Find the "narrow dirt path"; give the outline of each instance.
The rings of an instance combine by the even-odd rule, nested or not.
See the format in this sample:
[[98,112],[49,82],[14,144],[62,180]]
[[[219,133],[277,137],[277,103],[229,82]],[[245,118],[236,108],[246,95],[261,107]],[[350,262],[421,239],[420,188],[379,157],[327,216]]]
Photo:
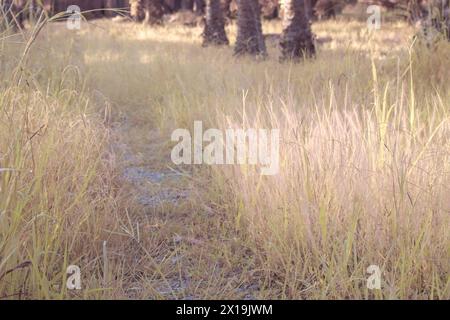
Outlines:
[[132,128],[128,121],[124,121],[114,130],[116,138],[113,148],[123,162],[122,173],[123,182],[130,185],[136,206],[132,218],[140,223],[139,249],[133,251],[134,259],[138,261],[139,267],[134,271],[136,280],[135,287],[150,292],[149,298],[174,299],[254,299],[258,288],[252,275],[247,270],[253,259],[250,251],[241,244],[237,237],[232,223],[215,204],[206,204],[202,201],[203,197],[202,192],[207,192],[207,188],[201,189],[196,180],[196,171],[181,172],[170,163],[170,150],[167,143],[168,139],[157,130],[152,130],[145,144],[135,143],[131,140]]

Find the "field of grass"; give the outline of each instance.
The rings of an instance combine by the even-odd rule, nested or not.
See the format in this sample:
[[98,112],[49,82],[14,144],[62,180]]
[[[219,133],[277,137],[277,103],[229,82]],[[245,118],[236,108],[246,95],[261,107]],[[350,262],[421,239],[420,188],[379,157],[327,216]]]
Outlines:
[[[279,63],[276,43],[268,39],[269,59],[233,58],[232,48],[201,48],[201,28],[170,26],[153,28],[104,20],[83,23],[80,31],[68,31],[62,23],[47,24],[35,39],[31,30],[19,35],[0,35],[0,299],[87,299],[262,298],[285,299],[450,299],[450,43],[438,42],[430,49],[413,40],[414,30],[405,23],[386,23],[372,35],[362,22],[334,21],[314,23],[313,29],[319,41],[317,58],[297,64]],[[201,120],[208,128],[247,128],[280,129],[280,172],[275,176],[261,176],[257,166],[236,165],[216,166],[175,166],[170,159],[172,131],[177,128],[192,128],[195,120]],[[82,290],[67,290],[67,265],[81,266]],[[380,291],[366,288],[369,265],[380,266],[382,285]],[[278,22],[265,22],[264,33],[279,33],[282,25]],[[232,24],[227,30],[233,43],[237,32]]]

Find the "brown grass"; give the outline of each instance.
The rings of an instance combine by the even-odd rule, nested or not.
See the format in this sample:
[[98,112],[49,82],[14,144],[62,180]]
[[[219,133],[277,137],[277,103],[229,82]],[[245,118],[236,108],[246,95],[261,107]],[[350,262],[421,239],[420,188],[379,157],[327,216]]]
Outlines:
[[[323,41],[316,59],[295,65],[278,64],[275,44],[269,43],[269,60],[256,62],[249,58],[233,59],[231,48],[200,48],[200,29],[171,26],[154,29],[99,20],[93,25],[84,24],[79,32],[66,31],[61,23],[45,27],[31,50],[17,82],[11,80],[27,35],[4,38],[0,44],[0,110],[0,168],[9,169],[0,172],[0,297],[25,298],[279,298],[283,299],[352,298],[449,299],[450,136],[449,43],[441,43],[431,50],[412,44],[413,29],[401,23],[386,23],[378,33],[368,34],[363,23],[335,21],[314,24],[314,31]],[[280,174],[263,178],[255,166],[201,166],[177,168],[170,162],[170,133],[176,128],[191,128],[194,120],[201,120],[209,127],[224,129],[230,127],[281,128]],[[157,172],[174,169],[184,175],[179,181],[147,182],[142,189],[123,179],[121,171],[131,164],[122,146],[131,151],[133,164]],[[168,189],[174,192],[188,192],[189,197],[174,203],[162,200],[157,206],[142,206],[138,200],[144,191],[156,195]],[[65,290],[66,268],[70,263],[81,266],[83,290],[79,292]],[[366,289],[367,267],[373,263],[382,269],[382,290]],[[279,22],[264,24],[266,33],[280,32]],[[231,41],[236,37],[233,25],[228,29]]]

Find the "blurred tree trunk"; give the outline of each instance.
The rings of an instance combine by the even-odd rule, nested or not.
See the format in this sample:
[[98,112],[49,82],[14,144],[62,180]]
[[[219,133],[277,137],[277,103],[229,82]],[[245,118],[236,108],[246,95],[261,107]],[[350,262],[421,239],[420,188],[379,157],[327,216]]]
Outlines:
[[204,30],[203,35],[203,46],[214,45],[228,45],[229,43],[225,30],[224,19],[220,0],[207,0],[206,7],[206,18]]
[[194,3],[194,12],[199,15],[202,15],[205,11],[205,1],[203,0],[195,0]]
[[133,18],[137,21],[142,21],[148,24],[157,24],[162,22],[162,18],[164,13],[164,7],[163,0],[130,0],[130,13]]
[[144,22],[148,24],[158,24],[162,23],[162,19],[164,14],[164,5],[163,0],[145,0],[144,3]]
[[305,0],[306,11],[308,20],[310,21],[314,19],[314,14],[313,9],[315,5],[316,1],[317,0]]
[[236,43],[234,51],[235,55],[251,54],[257,56],[266,56],[267,54],[265,43],[262,31],[260,8],[258,0],[237,0],[238,10],[238,16],[237,23],[238,31]]
[[307,13],[308,8],[304,0],[284,0],[283,30],[280,43],[282,53],[281,60],[297,60],[303,57],[312,57],[315,53],[315,48],[313,38]]
[[145,17],[144,8],[144,0],[130,0],[130,14],[132,18],[136,21],[143,21]]
[[181,10],[186,10],[193,11],[194,1],[192,0],[182,0],[181,3]]
[[106,10],[104,11],[104,15],[107,17],[113,17],[117,14],[111,9],[117,9],[121,7],[119,1],[117,0],[105,0],[104,3],[104,8],[108,10]]
[[450,41],[450,0],[432,0],[428,8],[428,20],[433,28],[442,34],[446,37],[446,39]]
[[181,9],[182,4],[182,0],[174,0],[173,2],[173,6],[172,11],[175,12]]

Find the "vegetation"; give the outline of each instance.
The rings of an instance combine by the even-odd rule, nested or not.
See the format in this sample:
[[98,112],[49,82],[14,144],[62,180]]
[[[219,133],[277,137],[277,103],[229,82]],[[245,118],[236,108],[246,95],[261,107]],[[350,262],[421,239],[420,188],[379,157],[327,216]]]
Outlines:
[[218,45],[228,45],[229,43],[225,30],[225,23],[220,0],[208,0],[206,4],[206,13],[205,26],[203,34],[203,45],[207,46],[211,44]]
[[238,31],[235,48],[235,55],[251,54],[257,56],[266,56],[266,47],[262,31],[260,10],[260,6],[258,0],[238,0],[238,15],[237,19]]
[[[254,12],[253,2],[247,1],[249,11],[225,28],[230,42],[254,54],[265,54],[265,60],[246,56],[234,57],[233,46],[202,46],[202,28],[171,25],[155,28],[131,22],[116,23],[110,20],[83,22],[80,30],[67,30],[65,22],[41,21],[15,35],[8,29],[0,35],[0,299],[119,299],[220,298],[329,299],[450,299],[450,219],[450,87],[450,42],[438,38],[429,49],[414,37],[416,32],[407,22],[383,22],[381,31],[368,32],[365,22],[339,20],[314,22],[311,30],[316,36],[315,59],[301,59],[299,63],[279,63],[279,44],[271,39],[261,42],[261,34],[282,34],[281,21],[265,21],[250,34],[251,46],[240,46],[242,26]],[[201,120],[207,128],[280,128],[280,174],[261,177],[257,166],[238,165],[216,166],[176,166],[170,161],[171,133],[176,128],[192,128],[194,120]],[[79,265],[82,273],[82,290],[67,290],[67,266]],[[369,290],[366,286],[368,266],[377,264],[382,272],[382,290]],[[137,170],[145,171],[144,180],[129,173]]]
[[315,48],[309,20],[306,11],[307,7],[304,0],[292,0],[283,2],[285,6],[284,11],[284,28],[280,45],[282,49],[282,56],[283,60],[290,59],[297,59],[305,57],[312,57],[315,53]]

